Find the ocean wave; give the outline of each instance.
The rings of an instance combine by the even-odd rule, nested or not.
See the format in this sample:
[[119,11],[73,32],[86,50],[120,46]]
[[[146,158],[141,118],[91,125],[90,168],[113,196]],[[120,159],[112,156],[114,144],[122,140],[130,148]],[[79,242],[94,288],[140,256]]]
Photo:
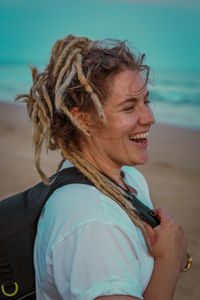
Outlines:
[[185,104],[200,105],[200,89],[188,89],[182,90],[166,88],[167,89],[162,88],[164,89],[150,89],[151,93],[150,94],[150,98],[154,101],[169,102],[167,103],[175,104],[179,103],[180,104]]
[[[163,72],[160,77],[160,73],[155,85],[149,85],[150,95],[150,99],[156,115],[156,119],[160,122],[165,122],[171,124],[183,125],[187,127],[200,128],[200,76],[197,76],[197,73],[188,73],[186,74],[182,72],[176,73]],[[32,82],[31,74],[29,66],[26,64],[0,64],[1,71],[0,74],[0,101],[13,102],[16,95],[22,93],[28,92]],[[43,66],[39,65],[38,68],[43,71]]]

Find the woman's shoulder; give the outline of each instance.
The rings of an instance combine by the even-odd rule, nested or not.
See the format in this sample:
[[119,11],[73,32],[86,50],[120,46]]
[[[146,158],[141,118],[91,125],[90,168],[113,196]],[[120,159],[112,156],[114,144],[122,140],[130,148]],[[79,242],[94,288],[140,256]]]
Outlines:
[[86,216],[93,215],[93,212],[97,212],[101,213],[100,192],[93,186],[85,184],[77,183],[69,184],[59,188],[52,194],[45,205],[45,209],[48,210],[49,214],[57,215],[61,216],[62,214],[68,216],[76,214],[78,219],[82,219],[82,216]]
[[55,190],[51,196],[50,196],[45,205],[40,216],[37,234],[38,240],[43,240],[44,244],[51,249],[57,244],[64,239],[68,238],[72,233],[76,231],[85,224],[94,222],[97,219],[103,219],[103,213],[100,204],[98,200],[99,199],[98,190],[91,186],[84,184],[76,184],[72,184],[66,185]]
[[95,188],[96,187],[83,184],[69,184],[57,189],[48,200],[44,208],[39,221],[38,232],[38,238],[42,236],[50,247],[49,249],[52,249],[63,240],[66,239],[72,235],[76,235],[81,228],[88,228],[88,226],[96,227],[99,223],[106,226],[109,224],[110,228],[119,228],[128,234],[131,232],[135,232],[133,224],[126,213],[121,208],[118,204]]
[[97,189],[95,186],[84,184],[74,183],[76,184],[69,184],[57,189],[51,196],[48,200],[45,206],[45,213],[48,219],[55,219],[56,222],[66,222],[66,220],[73,220],[73,224],[75,224],[78,226],[90,222],[95,222],[97,221],[119,223],[122,219],[127,218],[126,214],[117,203]]

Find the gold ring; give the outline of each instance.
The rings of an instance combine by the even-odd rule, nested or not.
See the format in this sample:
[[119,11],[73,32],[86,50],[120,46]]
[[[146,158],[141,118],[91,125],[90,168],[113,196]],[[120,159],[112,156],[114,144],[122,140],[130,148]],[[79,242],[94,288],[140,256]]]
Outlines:
[[184,272],[190,269],[192,265],[192,258],[190,254],[189,253],[188,251],[187,253],[187,263],[183,271]]

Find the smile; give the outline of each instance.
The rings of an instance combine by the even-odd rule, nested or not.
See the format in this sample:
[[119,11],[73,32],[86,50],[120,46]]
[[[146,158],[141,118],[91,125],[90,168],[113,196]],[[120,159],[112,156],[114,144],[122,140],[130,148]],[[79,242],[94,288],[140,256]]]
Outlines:
[[149,132],[147,132],[145,133],[135,134],[129,137],[130,140],[136,142],[136,143],[145,144],[146,142],[147,137],[149,136]]

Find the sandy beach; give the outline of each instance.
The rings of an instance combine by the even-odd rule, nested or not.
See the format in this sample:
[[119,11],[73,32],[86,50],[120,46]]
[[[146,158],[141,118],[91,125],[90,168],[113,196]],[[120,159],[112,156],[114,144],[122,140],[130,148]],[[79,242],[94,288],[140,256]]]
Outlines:
[[[163,207],[170,211],[173,216],[182,224],[188,236],[189,242],[189,248],[193,258],[193,265],[191,270],[181,275],[175,295],[174,300],[200,300],[199,274],[200,270],[200,255],[199,251],[200,247],[200,227],[199,223],[200,203],[200,131],[173,127],[164,125],[157,124],[152,127],[149,139],[149,162],[144,166],[137,167],[145,176],[148,182],[153,203],[155,207]],[[39,176],[35,170],[34,163],[31,136],[31,125],[29,121],[24,106],[19,104],[8,104],[0,102],[0,136],[1,150],[0,160],[1,164],[0,181],[0,199],[21,191],[40,181]],[[42,159],[42,163],[47,174],[50,175],[55,172],[59,159],[59,153],[49,153],[48,156],[44,154]]]

